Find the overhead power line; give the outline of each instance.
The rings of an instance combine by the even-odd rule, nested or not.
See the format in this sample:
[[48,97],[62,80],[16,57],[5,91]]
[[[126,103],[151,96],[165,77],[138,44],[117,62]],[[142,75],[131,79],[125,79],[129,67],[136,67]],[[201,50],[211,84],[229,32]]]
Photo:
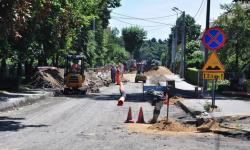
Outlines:
[[154,26],[144,26],[136,24],[132,24],[127,22],[122,21],[113,17],[111,19],[117,20],[117,21],[121,22],[132,25],[144,27],[164,27],[162,26],[166,27],[166,25],[162,25]]
[[147,20],[145,19],[149,20],[153,19],[151,20],[156,19],[160,19],[169,17],[174,16],[176,16],[176,14],[172,15],[159,17],[149,18],[140,18],[128,17],[124,18],[126,17],[120,17],[120,19],[140,19],[138,20],[143,19]]
[[202,5],[204,1],[205,0],[203,0],[195,16],[193,17],[195,18],[199,12],[201,7],[202,7]]
[[171,25],[173,24],[168,24],[160,22],[152,21],[150,21],[146,19],[138,18],[129,16],[116,13],[111,12],[111,13],[123,16],[132,18],[140,20],[145,21],[156,23],[166,25]]
[[165,27],[155,28],[157,29],[148,30],[146,31],[151,31],[158,30],[164,28],[166,28],[166,25]]
[[203,10],[206,5],[205,2],[200,13],[196,21],[197,22],[200,17],[201,13],[202,15]]

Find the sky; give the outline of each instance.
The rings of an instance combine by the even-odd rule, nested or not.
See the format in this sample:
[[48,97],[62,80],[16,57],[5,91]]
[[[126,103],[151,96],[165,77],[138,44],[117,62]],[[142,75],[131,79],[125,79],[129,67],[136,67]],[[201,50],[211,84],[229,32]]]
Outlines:
[[[173,7],[177,7],[178,9],[195,18],[197,24],[201,25],[202,32],[206,27],[206,16],[207,0],[121,0],[121,7],[116,8],[112,10],[111,16],[112,18],[108,21],[110,22],[109,26],[112,28],[116,27],[120,32],[121,36],[121,29],[126,27],[137,26],[144,29],[147,33],[147,39],[151,39],[154,38],[163,40],[168,38],[171,31],[171,27],[174,26],[177,18],[177,13],[172,10]],[[220,4],[228,4],[232,3],[232,0],[210,0],[210,20],[216,20],[225,10],[220,9]],[[179,17],[182,14],[178,14]],[[138,18],[142,19],[144,20],[139,20]]]

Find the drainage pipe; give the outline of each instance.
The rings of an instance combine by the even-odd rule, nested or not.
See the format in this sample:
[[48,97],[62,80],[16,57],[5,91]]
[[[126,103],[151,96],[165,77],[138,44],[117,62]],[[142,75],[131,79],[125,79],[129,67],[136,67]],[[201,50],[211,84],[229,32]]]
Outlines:
[[120,82],[120,92],[121,96],[118,101],[118,104],[116,105],[122,106],[125,100],[126,96],[126,94],[123,88],[123,84],[124,83]]

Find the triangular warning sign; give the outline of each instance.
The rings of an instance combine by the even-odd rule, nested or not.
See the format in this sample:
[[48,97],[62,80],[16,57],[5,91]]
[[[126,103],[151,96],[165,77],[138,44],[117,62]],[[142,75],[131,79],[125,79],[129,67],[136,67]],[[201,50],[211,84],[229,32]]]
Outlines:
[[223,66],[217,56],[215,52],[212,52],[204,66],[203,65],[202,72],[225,72],[225,70]]

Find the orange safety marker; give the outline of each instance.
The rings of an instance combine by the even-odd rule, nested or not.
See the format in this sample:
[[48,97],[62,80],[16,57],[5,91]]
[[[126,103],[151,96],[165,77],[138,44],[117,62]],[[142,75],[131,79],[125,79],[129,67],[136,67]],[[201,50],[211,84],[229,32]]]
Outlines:
[[166,98],[164,102],[164,104],[168,104],[168,93],[166,93]]
[[143,114],[142,107],[140,107],[140,109],[137,122],[135,123],[145,123]]
[[126,123],[134,123],[133,119],[132,121],[132,116],[131,107],[129,107],[129,109],[127,119],[125,122]]

